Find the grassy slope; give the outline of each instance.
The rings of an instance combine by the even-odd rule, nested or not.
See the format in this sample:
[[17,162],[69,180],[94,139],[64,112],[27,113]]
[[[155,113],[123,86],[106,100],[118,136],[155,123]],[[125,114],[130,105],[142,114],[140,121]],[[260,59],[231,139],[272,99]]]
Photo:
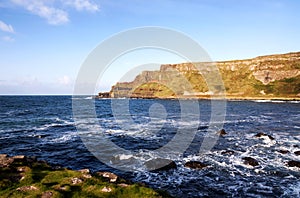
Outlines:
[[[6,167],[0,167],[0,197],[40,197],[47,192],[52,194],[52,197],[127,197],[137,198],[140,197],[169,197],[166,193],[156,191],[138,184],[128,184],[124,187],[120,186],[120,183],[126,183],[126,180],[121,180],[115,183],[111,183],[105,177],[94,175],[90,178],[86,176],[87,174],[77,171],[62,169],[53,170],[50,166],[42,162],[34,162],[29,164],[24,162],[14,162]],[[33,186],[34,190],[20,190],[27,186]],[[102,188],[110,188],[112,192],[102,192]],[[74,179],[78,179],[82,181],[78,183],[73,183]]]

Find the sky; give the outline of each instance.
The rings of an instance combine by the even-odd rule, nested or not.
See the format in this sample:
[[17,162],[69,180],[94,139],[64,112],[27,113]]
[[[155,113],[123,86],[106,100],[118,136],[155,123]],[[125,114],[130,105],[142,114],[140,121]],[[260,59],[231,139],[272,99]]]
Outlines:
[[[300,1],[296,0],[190,0],[184,1],[174,0],[41,0],[0,0],[0,95],[23,95],[32,94],[53,95],[72,94],[77,76],[82,64],[94,48],[113,35],[126,30],[139,27],[152,26],[167,28],[184,33],[202,46],[210,56],[213,61],[251,58],[261,55],[284,53],[300,51]],[[159,63],[175,63],[185,61],[175,55],[153,50],[145,50],[125,55],[114,61],[111,66],[99,79],[96,91],[108,91],[112,85],[120,79],[135,66],[152,62]]]

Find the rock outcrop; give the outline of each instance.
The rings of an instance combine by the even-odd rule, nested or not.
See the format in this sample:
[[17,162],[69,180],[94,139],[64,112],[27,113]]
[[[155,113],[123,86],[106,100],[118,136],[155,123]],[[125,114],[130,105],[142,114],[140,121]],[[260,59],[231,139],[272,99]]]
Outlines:
[[0,154],[0,197],[40,197],[44,198],[59,197],[138,197],[171,197],[165,192],[157,192],[154,190],[138,184],[134,184],[121,178],[114,174],[109,172],[98,172],[94,174],[90,173],[89,169],[84,169],[77,171],[64,168],[55,168],[43,161],[39,161],[34,157],[27,157],[22,155],[11,157],[5,154]]
[[[140,74],[131,82],[120,82],[113,86],[109,93],[109,97],[117,98],[122,97],[145,98],[175,98],[197,97],[204,98],[219,94],[225,91],[228,97],[283,97],[300,98],[300,51],[293,53],[264,56],[261,56],[251,59],[227,61],[222,61],[211,63],[200,62],[196,63],[166,64],[160,66],[160,71],[144,71]],[[219,72],[223,80],[224,86],[216,81],[216,73]],[[107,93],[103,94],[100,93],[100,97],[107,97]],[[209,89],[207,81],[210,85]]]

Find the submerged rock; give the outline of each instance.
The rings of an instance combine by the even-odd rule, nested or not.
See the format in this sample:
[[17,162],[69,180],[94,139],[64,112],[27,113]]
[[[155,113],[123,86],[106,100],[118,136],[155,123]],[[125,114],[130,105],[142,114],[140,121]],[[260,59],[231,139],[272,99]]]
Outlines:
[[177,167],[176,163],[173,161],[168,159],[156,158],[157,159],[153,159],[146,162],[144,164],[150,171],[154,170],[159,171],[166,171],[172,169],[176,169]]
[[245,160],[244,161],[244,164],[254,166],[258,166],[259,164],[257,160],[251,157],[245,157],[241,159]]
[[263,137],[267,137],[271,140],[275,140],[275,138],[270,135],[266,134],[262,132],[260,132],[256,134],[255,137],[262,138]]
[[292,161],[288,161],[287,165],[290,167],[296,167],[300,168],[300,161],[290,160]]
[[183,165],[186,167],[193,169],[201,169],[207,167],[207,165],[201,162],[197,161],[191,161],[187,162]]

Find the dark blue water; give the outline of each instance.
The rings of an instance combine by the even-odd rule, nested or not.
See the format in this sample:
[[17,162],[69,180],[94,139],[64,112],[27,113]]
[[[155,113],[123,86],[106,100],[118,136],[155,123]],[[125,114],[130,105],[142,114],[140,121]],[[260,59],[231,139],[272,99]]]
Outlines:
[[[132,180],[142,182],[152,187],[166,190],[176,197],[199,197],[203,196],[222,197],[300,197],[300,168],[291,168],[286,165],[287,161],[292,160],[300,161],[300,156],[295,155],[294,152],[300,150],[300,103],[296,102],[274,101],[265,102],[259,101],[233,101],[227,102],[226,115],[223,127],[228,134],[218,139],[212,150],[205,154],[199,154],[200,147],[207,132],[211,117],[211,102],[207,100],[188,100],[184,101],[172,100],[130,100],[127,115],[123,116],[119,106],[121,99],[112,101],[108,99],[94,100],[98,123],[101,128],[97,132],[103,134],[116,145],[136,154],[117,154],[112,157],[111,163],[113,164],[115,159],[126,162],[135,161],[143,163],[153,158],[160,157],[174,160],[178,166],[175,170],[152,172],[138,169],[133,172],[124,172],[99,161],[89,150],[76,127],[80,125],[89,128],[94,128],[89,122],[75,123],[73,117],[71,96],[0,96],[0,153],[6,153],[12,155],[25,155],[36,156],[51,163],[75,169],[89,168],[94,171],[105,170],[114,172]],[[176,151],[167,153],[163,156],[155,152],[174,138],[180,127],[184,129],[186,135],[195,134],[190,146],[182,153]],[[184,163],[191,160],[204,162],[210,166],[201,170],[192,170],[184,167]],[[259,166],[254,167],[244,164],[242,158],[250,156],[258,160]],[[259,132],[263,132],[273,136],[275,140],[253,137]],[[190,112],[183,112],[180,105],[191,106]],[[225,150],[234,150],[234,155],[225,155],[221,153]],[[113,154],[99,150],[99,154],[111,156]],[[289,150],[289,154],[280,154],[277,150]],[[200,116],[196,113],[195,105],[199,106]],[[92,99],[87,97],[77,99],[83,101]],[[126,166],[125,162],[122,166]]]

